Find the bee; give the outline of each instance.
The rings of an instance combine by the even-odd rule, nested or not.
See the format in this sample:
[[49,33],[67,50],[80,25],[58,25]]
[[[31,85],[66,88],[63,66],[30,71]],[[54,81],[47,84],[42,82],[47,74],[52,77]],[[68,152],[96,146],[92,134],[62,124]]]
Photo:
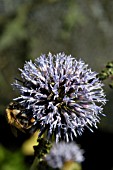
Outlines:
[[[36,131],[33,129],[31,128],[34,127],[35,122],[35,118],[32,116],[31,111],[30,111],[26,109],[21,105],[17,102],[11,102],[7,108],[6,109],[6,115],[8,123],[12,126],[10,127],[13,127],[13,129],[16,128],[15,130],[19,129],[21,131],[25,133],[31,130],[32,129],[32,131]],[[17,136],[16,133],[15,135]]]

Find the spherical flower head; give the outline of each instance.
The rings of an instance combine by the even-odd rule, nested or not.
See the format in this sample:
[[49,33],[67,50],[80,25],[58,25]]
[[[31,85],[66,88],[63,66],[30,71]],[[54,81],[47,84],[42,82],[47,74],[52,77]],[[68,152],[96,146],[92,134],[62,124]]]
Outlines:
[[99,80],[97,77],[97,73],[92,71],[88,67],[82,60],[77,60],[70,55],[68,56],[63,53],[59,53],[55,55],[50,54],[46,55],[42,55],[36,59],[34,63],[31,61],[26,62],[24,66],[24,70],[20,69],[22,81],[17,80],[13,85],[15,88],[19,89],[21,96],[15,99],[18,102],[28,109],[32,110],[32,114],[36,121],[34,123],[40,130],[39,137],[46,131],[48,139],[54,135],[57,143],[59,140],[72,141],[77,134],[81,135],[85,127],[89,128],[91,131],[93,126],[96,127],[102,114],[103,106],[106,102],[105,95],[102,88],[103,84]]
[[46,157],[45,160],[47,161],[48,165],[52,167],[53,168],[62,168],[65,163],[71,161],[69,162],[74,162],[79,163],[83,162],[84,158],[83,154],[83,150],[81,149],[80,148],[77,144],[73,142],[68,143],[62,142],[58,142],[60,143],[55,143],[51,149],[49,153]]

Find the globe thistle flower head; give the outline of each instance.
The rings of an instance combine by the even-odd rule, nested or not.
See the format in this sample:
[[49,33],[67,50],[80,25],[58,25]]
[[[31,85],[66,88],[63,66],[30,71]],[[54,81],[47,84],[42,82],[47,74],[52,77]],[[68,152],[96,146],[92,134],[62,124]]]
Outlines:
[[83,153],[85,152],[81,149],[79,147],[76,143],[72,142],[68,143],[62,142],[57,143],[53,144],[53,146],[50,151],[48,155],[45,157],[45,161],[46,160],[48,165],[53,168],[62,168],[65,163],[70,161],[71,162],[82,163],[84,159]]
[[91,131],[93,126],[96,127],[100,119],[100,115],[102,115],[103,106],[106,102],[105,95],[102,88],[103,84],[99,80],[97,77],[97,73],[92,71],[88,67],[82,60],[77,60],[70,55],[68,56],[63,53],[59,53],[55,55],[50,54],[46,55],[42,55],[36,59],[34,63],[31,61],[26,62],[23,69],[19,69],[21,72],[21,76],[22,80],[20,81],[17,80],[13,85],[16,89],[19,89],[21,96],[13,100],[15,100],[28,109],[32,110],[31,114],[32,114],[36,121],[34,122],[40,130],[40,137],[46,130],[47,137],[50,138],[53,134],[57,143],[59,140],[72,141],[77,134],[81,135],[85,127],[89,128]]

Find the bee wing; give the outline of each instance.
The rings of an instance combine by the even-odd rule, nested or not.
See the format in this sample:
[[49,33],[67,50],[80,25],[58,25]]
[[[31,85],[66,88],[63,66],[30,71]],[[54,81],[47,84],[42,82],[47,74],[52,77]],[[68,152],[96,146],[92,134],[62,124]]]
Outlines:
[[14,136],[17,137],[18,137],[18,133],[17,128],[11,125],[10,128],[11,126],[11,130]]

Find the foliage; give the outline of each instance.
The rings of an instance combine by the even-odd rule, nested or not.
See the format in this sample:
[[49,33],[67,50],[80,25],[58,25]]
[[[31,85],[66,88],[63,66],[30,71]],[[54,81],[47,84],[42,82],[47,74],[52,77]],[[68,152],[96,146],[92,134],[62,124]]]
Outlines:
[[27,170],[28,167],[25,165],[24,158],[23,154],[19,151],[14,152],[14,151],[12,152],[8,150],[2,146],[0,146],[0,169],[3,170],[21,170],[19,169],[23,170]]

